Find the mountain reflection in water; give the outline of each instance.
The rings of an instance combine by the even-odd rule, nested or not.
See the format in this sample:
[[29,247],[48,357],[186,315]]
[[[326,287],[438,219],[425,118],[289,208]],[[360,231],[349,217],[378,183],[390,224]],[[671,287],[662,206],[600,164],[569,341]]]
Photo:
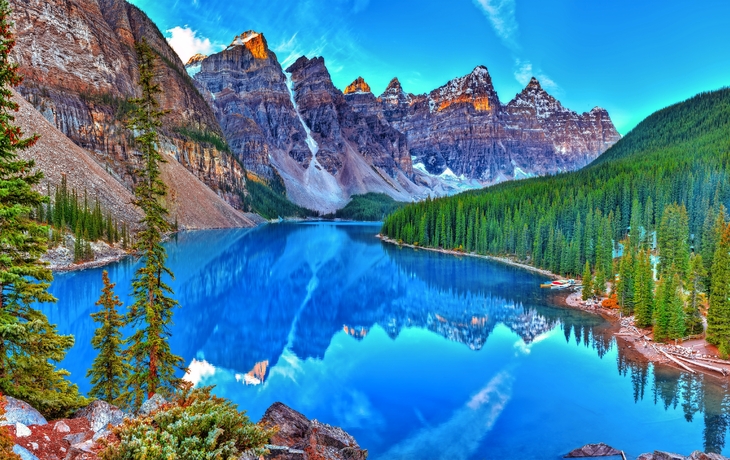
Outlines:
[[[190,364],[188,379],[199,385],[216,384],[215,393],[233,399],[256,420],[273,401],[281,400],[310,417],[348,429],[375,458],[544,458],[557,456],[588,442],[607,442],[633,455],[657,449],[687,452],[694,449],[722,452],[730,413],[727,384],[709,376],[687,374],[634,361],[616,348],[604,320],[588,313],[552,306],[552,293],[539,288],[541,276],[481,259],[459,257],[386,245],[374,238],[379,226],[318,223],[270,225],[258,229],[185,232],[168,244],[170,265],[177,278],[171,283],[181,306],[175,313],[171,347]],[[63,333],[74,333],[77,342],[64,364],[84,392],[90,387],[84,375],[96,353],[89,345],[95,326],[90,317],[101,288],[100,268],[57,275],[51,289],[60,303],[42,307]],[[106,267],[124,305],[130,305],[129,288],[136,262],[129,260]]]

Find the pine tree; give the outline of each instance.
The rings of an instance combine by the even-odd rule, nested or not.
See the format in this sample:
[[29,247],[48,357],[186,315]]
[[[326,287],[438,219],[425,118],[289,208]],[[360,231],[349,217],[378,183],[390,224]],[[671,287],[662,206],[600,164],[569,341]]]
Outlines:
[[669,337],[670,313],[670,299],[673,294],[671,291],[671,281],[664,277],[659,279],[657,287],[653,321],[654,325],[653,330],[653,337],[656,342],[666,341]]
[[63,415],[84,403],[75,386],[66,380],[67,372],[56,369],[54,363],[62,360],[74,341],[72,336],[59,335],[45,315],[31,306],[37,302],[52,302],[56,300],[47,290],[52,279],[52,272],[40,259],[47,249],[48,228],[30,218],[31,212],[47,200],[33,188],[42,180],[42,173],[34,170],[34,162],[19,158],[18,152],[28,148],[36,142],[37,136],[24,138],[20,128],[13,124],[18,105],[12,101],[11,87],[19,84],[21,79],[17,73],[17,64],[11,64],[9,57],[15,42],[11,34],[10,9],[7,0],[0,0],[0,336],[0,391],[28,402],[47,416]]
[[101,307],[100,311],[91,315],[95,322],[100,323],[92,339],[92,345],[94,349],[98,350],[98,354],[92,364],[92,368],[86,373],[91,379],[92,386],[89,395],[106,401],[117,406],[122,405],[123,387],[129,374],[129,367],[122,357],[122,346],[123,342],[121,330],[124,324],[124,316],[118,312],[117,308],[123,305],[113,291],[115,284],[111,283],[105,269],[102,274],[103,286],[102,293],[96,304]]
[[651,266],[650,256],[648,251],[640,251],[635,262],[634,287],[634,300],[635,324],[639,327],[645,328],[652,325],[654,304],[654,287],[653,274]]
[[668,329],[668,339],[680,339],[685,336],[686,330],[685,316],[682,299],[680,295],[680,291],[681,281],[678,273],[675,273],[672,277],[671,281],[667,290],[667,310],[669,318]]
[[615,291],[623,315],[631,315],[634,311],[634,268],[635,264],[633,255],[630,249],[629,240],[624,240],[624,253],[619,262],[619,276],[615,285],[616,287]]
[[135,249],[143,260],[142,266],[137,270],[132,285],[135,300],[127,316],[127,323],[136,331],[127,341],[128,347],[126,351],[131,367],[128,382],[130,393],[125,397],[132,406],[140,406],[146,396],[151,397],[154,393],[174,390],[181,380],[175,376],[176,369],[182,369],[183,359],[171,352],[169,341],[173,310],[178,304],[171,296],[172,291],[163,278],[174,276],[165,264],[167,255],[161,239],[171,228],[166,219],[167,211],[159,202],[166,196],[166,187],[160,176],[160,164],[164,161],[158,150],[158,131],[163,113],[156,98],[162,89],[153,80],[154,53],[144,40],[136,45],[140,75],[141,96],[133,101],[136,106],[129,127],[136,134],[136,143],[142,157],[142,164],[135,190],[135,203],[143,212],[144,216],[141,221],[141,230],[138,235]]
[[707,275],[705,269],[704,262],[702,256],[698,254],[693,254],[690,259],[690,267],[688,283],[689,295],[685,307],[685,319],[687,331],[690,335],[702,333],[703,329],[702,318],[700,312],[700,308],[704,295],[703,291],[704,287],[703,281]]
[[606,278],[603,269],[600,265],[596,265],[596,272],[595,277],[593,283],[593,292],[595,296],[599,297],[603,295],[606,291]]
[[717,245],[713,261],[710,300],[710,304],[707,317],[707,330],[706,341],[719,347],[720,354],[726,357],[730,354],[730,225],[725,227],[721,238]]
[[583,287],[582,294],[582,300],[585,301],[591,297],[593,293],[592,280],[592,276],[590,264],[587,260],[586,262],[582,280]]

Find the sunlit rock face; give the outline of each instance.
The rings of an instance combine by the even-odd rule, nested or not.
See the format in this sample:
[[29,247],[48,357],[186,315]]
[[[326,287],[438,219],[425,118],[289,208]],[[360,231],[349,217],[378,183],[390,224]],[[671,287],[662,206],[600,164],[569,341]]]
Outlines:
[[18,90],[50,122],[78,145],[94,153],[95,159],[128,186],[132,185],[132,172],[136,166],[134,146],[124,123],[131,109],[127,100],[138,95],[138,74],[135,44],[145,38],[154,51],[156,79],[164,90],[160,97],[161,108],[167,112],[163,119],[161,149],[166,155],[175,159],[217,194],[235,206],[242,206],[241,196],[245,193],[245,177],[243,168],[230,154],[210,143],[201,141],[202,135],[223,138],[223,133],[210,107],[195,88],[185,71],[183,64],[157,28],[141,10],[123,0],[10,0],[17,43],[12,56],[25,78]]
[[371,91],[370,87],[365,81],[362,77],[358,77],[353,83],[349,85],[345,88],[344,93],[346,95],[354,93],[370,93]]
[[[390,126],[382,116],[371,117],[353,110],[342,92],[334,87],[323,59],[300,58],[284,72],[262,34],[250,31],[238,36],[224,51],[190,63],[187,68],[201,92],[211,105],[233,151],[247,169],[269,181],[282,181],[290,199],[300,205],[323,212],[331,212],[345,205],[351,195],[372,192],[386,193],[398,200],[409,201],[416,197],[425,197],[429,191],[412,181],[413,170],[404,135]],[[354,91],[353,95],[365,95],[367,84],[363,81]]]
[[578,169],[587,164],[620,139],[606,111],[597,107],[582,115],[565,108],[542,88],[534,77],[524,90],[506,105],[500,102],[487,69],[480,65],[467,76],[455,79],[426,95],[415,95],[406,93],[397,79],[392,80],[384,92],[371,105],[357,104],[356,109],[369,113],[381,112],[385,119],[407,136],[408,148],[415,164],[422,165],[428,174],[439,176],[446,172],[465,179],[474,179],[485,185],[503,181]]

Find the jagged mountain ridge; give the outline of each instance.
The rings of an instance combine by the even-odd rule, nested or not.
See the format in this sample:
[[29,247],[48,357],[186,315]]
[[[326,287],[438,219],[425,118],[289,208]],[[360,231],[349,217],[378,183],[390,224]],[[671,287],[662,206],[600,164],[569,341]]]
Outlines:
[[236,207],[242,208],[245,194],[245,171],[232,154],[225,150],[222,131],[211,109],[195,88],[185,71],[183,64],[152,21],[139,9],[123,0],[10,0],[17,43],[12,56],[25,78],[18,90],[43,116],[79,146],[94,154],[95,160],[108,170],[128,188],[132,187],[136,157],[131,139],[123,121],[131,108],[127,100],[137,95],[138,70],[134,44],[145,38],[157,55],[156,64],[157,79],[164,89],[160,102],[161,108],[169,111],[163,121],[161,150],[186,168],[214,192]]
[[523,91],[507,104],[501,104],[486,66],[478,66],[470,74],[452,80],[426,95],[406,94],[396,77],[379,97],[374,96],[367,82],[360,76],[342,92],[334,86],[323,58],[300,58],[284,72],[262,34],[250,30],[235,39],[225,51],[208,56],[194,55],[186,67],[211,105],[234,151],[249,169],[269,177],[281,175],[289,196],[295,203],[322,211],[342,206],[353,193],[384,192],[396,199],[407,200],[452,193],[467,188],[477,188],[503,181],[578,169],[593,160],[620,138],[605,110],[598,108],[582,115],[566,109],[533,78]]
[[[378,99],[362,77],[343,93],[334,86],[323,59],[301,59],[284,72],[262,34],[250,31],[235,38],[227,49],[210,57],[195,55],[186,70],[155,25],[137,8],[122,0],[11,0],[18,42],[13,57],[27,78],[18,91],[52,123],[78,145],[86,149],[127,188],[131,188],[136,157],[124,119],[130,108],[127,100],[137,93],[135,41],[146,39],[158,54],[158,79],[165,89],[161,106],[170,111],[162,128],[162,150],[177,160],[218,195],[238,208],[244,208],[246,172],[243,166],[300,205],[327,213],[346,205],[351,195],[370,192],[386,193],[398,201],[406,201],[478,187],[508,179],[572,169],[588,162],[595,151],[612,142],[610,121],[605,111],[593,110],[584,123],[569,111],[560,111],[542,120],[526,95],[527,105],[501,105],[484,66],[424,96],[406,94],[396,79]],[[595,125],[605,129],[597,139]],[[562,130],[563,138],[549,130]]]
[[372,119],[351,109],[342,93],[332,83],[322,58],[311,59],[301,58],[284,71],[261,33],[249,31],[237,37],[225,50],[202,59],[198,57],[188,63],[187,68],[201,92],[211,105],[232,150],[248,169],[269,180],[282,180],[290,199],[299,205],[323,212],[331,212],[344,206],[353,194],[372,192],[386,193],[399,201],[410,201],[415,197],[425,197],[429,190],[415,184],[409,177],[411,166],[404,136],[381,119]]
[[483,186],[507,180],[574,170],[586,165],[620,139],[606,111],[597,107],[586,113],[578,114],[562,106],[559,101],[545,91],[534,76],[522,92],[505,105],[500,102],[486,67],[478,66],[469,75],[451,80],[445,85],[427,94],[417,95],[406,93],[397,78],[393,79],[382,94],[376,98],[372,96],[366,104],[362,94],[346,95],[356,109],[372,114],[381,114],[394,127],[407,135],[409,150],[415,164],[434,176],[445,174],[476,180]]

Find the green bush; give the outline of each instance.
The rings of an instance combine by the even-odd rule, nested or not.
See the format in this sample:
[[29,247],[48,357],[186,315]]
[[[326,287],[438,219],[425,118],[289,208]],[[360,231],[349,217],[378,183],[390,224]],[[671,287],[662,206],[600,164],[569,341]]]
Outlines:
[[136,460],[141,459],[152,460],[183,459],[187,460],[206,459],[235,459],[248,450],[257,456],[265,453],[264,445],[274,435],[274,431],[252,423],[244,413],[238,411],[236,405],[226,400],[211,395],[212,386],[198,389],[184,389],[169,403],[149,415],[127,420],[113,431],[117,441],[108,441],[108,445],[100,454],[99,458],[103,460]]

